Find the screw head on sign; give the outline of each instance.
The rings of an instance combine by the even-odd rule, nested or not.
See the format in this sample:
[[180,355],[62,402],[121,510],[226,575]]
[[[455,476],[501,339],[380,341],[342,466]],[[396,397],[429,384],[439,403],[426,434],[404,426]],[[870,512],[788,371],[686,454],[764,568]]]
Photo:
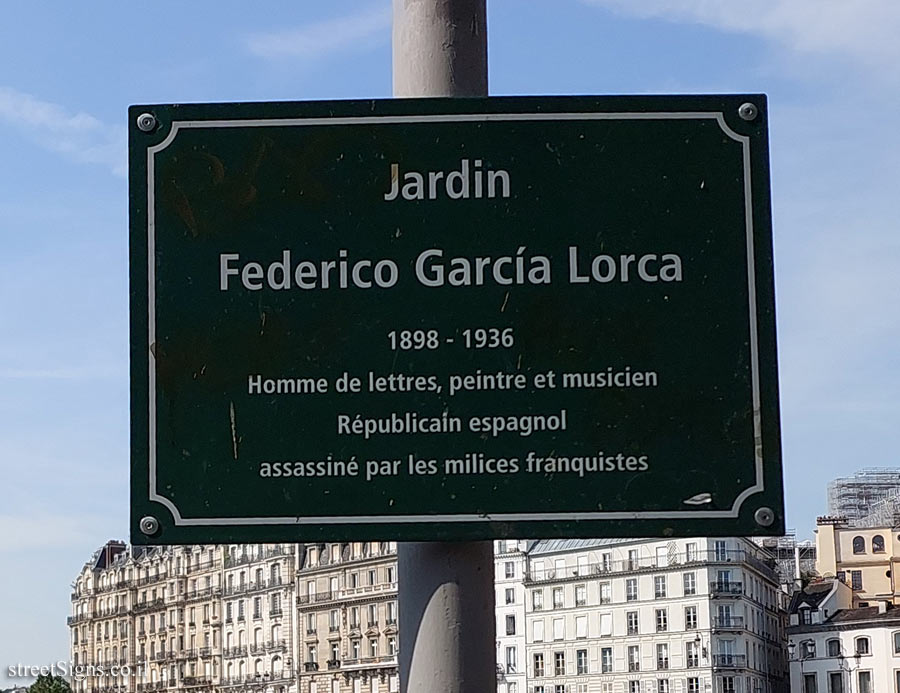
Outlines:
[[741,105],[738,110],[738,113],[741,118],[746,121],[753,121],[757,116],[759,111],[755,104],[747,102]]
[[754,519],[758,525],[765,527],[771,526],[775,520],[775,513],[771,508],[763,507],[757,510],[754,515]]
[[154,535],[159,529],[159,521],[154,517],[150,516],[146,516],[141,519],[139,524],[141,532],[147,535]]
[[136,122],[138,129],[144,132],[150,132],[154,130],[157,124],[156,117],[150,113],[144,113],[139,115]]

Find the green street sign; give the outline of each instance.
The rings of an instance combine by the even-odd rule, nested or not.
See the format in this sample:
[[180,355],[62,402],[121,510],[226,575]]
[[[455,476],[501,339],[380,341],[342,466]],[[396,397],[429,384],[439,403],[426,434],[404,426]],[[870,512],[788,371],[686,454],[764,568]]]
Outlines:
[[781,534],[784,527],[778,405],[766,101],[762,94],[717,96],[551,97],[135,106],[130,111],[130,200],[132,432],[132,541],[139,543],[379,539],[486,539],[495,537],[658,536]]

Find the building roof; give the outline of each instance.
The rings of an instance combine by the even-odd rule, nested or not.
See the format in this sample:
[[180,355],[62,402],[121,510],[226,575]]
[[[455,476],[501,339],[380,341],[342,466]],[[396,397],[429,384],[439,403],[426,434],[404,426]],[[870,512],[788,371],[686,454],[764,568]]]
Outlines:
[[537,555],[605,547],[635,543],[647,541],[647,539],[635,538],[626,539],[618,538],[600,538],[598,539],[558,539],[538,540],[528,551],[529,555]]
[[891,605],[887,605],[886,611],[880,612],[879,606],[869,607],[862,607],[850,609],[843,609],[838,611],[826,620],[826,623],[843,623],[863,621],[884,620],[895,620],[900,619],[900,608],[895,608]]
[[795,592],[792,597],[789,612],[794,614],[803,605],[816,609],[833,589],[834,585],[833,581],[824,581],[809,584],[802,590]]

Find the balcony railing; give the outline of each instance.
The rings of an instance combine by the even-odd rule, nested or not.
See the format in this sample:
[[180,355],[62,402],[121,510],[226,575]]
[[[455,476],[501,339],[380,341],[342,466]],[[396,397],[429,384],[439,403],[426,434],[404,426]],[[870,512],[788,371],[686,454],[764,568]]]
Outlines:
[[309,594],[297,596],[297,604],[300,605],[315,603],[320,603],[330,601],[338,598],[338,592],[326,591],[309,595]]
[[164,606],[165,602],[164,598],[158,597],[159,598],[138,602],[133,607],[133,611],[137,613],[145,611]]
[[713,628],[719,630],[740,630],[744,628],[744,618],[741,616],[731,616],[729,617],[717,617],[713,619]]
[[319,665],[315,662],[304,662],[304,670],[307,672],[314,672],[319,670]]
[[729,669],[737,669],[746,667],[746,655],[742,654],[715,654],[713,657],[713,666],[718,668]]
[[339,669],[341,665],[341,660],[328,660],[326,663],[328,669],[331,670]]
[[710,584],[710,593],[714,596],[728,596],[726,597],[741,596],[743,593],[743,586],[742,582],[715,582]]
[[185,686],[212,686],[212,679],[205,677],[199,677],[187,676],[182,678],[182,684]]
[[651,556],[602,562],[592,562],[580,565],[570,565],[560,569],[548,568],[538,571],[531,569],[525,572],[525,584],[532,584],[622,573],[628,573],[649,570],[656,570],[672,567],[681,567],[711,563],[748,564],[773,579],[777,579],[773,569],[765,560],[749,551],[741,549],[737,550],[720,551],[712,550],[687,553],[671,554],[664,559]]

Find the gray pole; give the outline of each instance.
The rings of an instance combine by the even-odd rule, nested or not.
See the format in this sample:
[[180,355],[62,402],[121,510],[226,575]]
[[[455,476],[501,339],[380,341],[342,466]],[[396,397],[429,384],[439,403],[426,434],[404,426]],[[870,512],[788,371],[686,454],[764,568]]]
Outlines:
[[[399,544],[398,554],[400,642],[399,663],[402,693],[491,693],[496,687],[493,547],[491,542],[425,542]],[[393,0],[393,93],[395,97],[452,96],[487,96],[487,45],[485,0]]]
[[487,44],[485,0],[393,0],[392,52],[393,56],[393,96],[398,97],[448,96],[456,97],[473,96],[488,96],[487,69]]

